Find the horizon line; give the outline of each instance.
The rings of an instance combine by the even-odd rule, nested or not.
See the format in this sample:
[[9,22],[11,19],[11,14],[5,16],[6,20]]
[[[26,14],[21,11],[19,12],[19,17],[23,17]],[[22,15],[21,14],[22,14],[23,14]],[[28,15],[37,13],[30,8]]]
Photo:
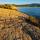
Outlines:
[[[40,4],[40,3],[25,3],[28,4]],[[15,3],[0,3],[3,4],[13,4]],[[24,5],[26,4],[14,4],[16,5]]]

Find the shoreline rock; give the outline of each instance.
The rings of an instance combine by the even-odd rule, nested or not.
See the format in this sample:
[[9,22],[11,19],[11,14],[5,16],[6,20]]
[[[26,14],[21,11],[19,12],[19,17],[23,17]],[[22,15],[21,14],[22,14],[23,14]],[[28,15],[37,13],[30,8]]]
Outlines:
[[[16,10],[12,10],[0,8],[0,40],[40,40],[40,27],[39,29],[40,26],[38,26],[38,27],[30,23],[33,22],[32,23],[34,22],[35,24],[36,19],[25,14],[17,11]],[[33,21],[33,19],[34,19],[34,20]],[[37,21],[38,23],[38,20]],[[32,22],[30,22],[30,21],[31,21]]]

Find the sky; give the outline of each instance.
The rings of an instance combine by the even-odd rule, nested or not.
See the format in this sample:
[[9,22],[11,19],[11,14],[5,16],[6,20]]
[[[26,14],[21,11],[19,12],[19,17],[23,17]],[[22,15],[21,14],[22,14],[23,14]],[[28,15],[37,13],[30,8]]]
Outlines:
[[36,3],[40,3],[40,0],[0,0],[0,4],[25,4]]

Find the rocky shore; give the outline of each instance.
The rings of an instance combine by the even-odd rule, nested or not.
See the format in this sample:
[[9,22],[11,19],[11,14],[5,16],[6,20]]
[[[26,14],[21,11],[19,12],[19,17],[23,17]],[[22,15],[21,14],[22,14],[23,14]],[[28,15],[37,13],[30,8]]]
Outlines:
[[29,16],[28,15],[17,11],[16,6],[14,10],[13,10],[0,8],[0,40],[40,40],[40,20],[37,19],[33,17]]

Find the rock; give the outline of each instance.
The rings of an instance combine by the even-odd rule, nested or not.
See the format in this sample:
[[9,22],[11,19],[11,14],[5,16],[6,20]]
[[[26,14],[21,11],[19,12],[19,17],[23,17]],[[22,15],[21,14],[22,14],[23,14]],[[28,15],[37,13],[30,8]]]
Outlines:
[[[30,23],[29,24],[30,20],[29,22],[27,20],[29,19],[29,15],[28,17],[27,15],[23,13],[22,15],[22,13],[17,11],[16,9],[14,10],[12,10],[0,8],[0,40],[40,40],[40,30],[39,32],[40,28]],[[38,28],[38,29],[37,30],[37,28]]]

